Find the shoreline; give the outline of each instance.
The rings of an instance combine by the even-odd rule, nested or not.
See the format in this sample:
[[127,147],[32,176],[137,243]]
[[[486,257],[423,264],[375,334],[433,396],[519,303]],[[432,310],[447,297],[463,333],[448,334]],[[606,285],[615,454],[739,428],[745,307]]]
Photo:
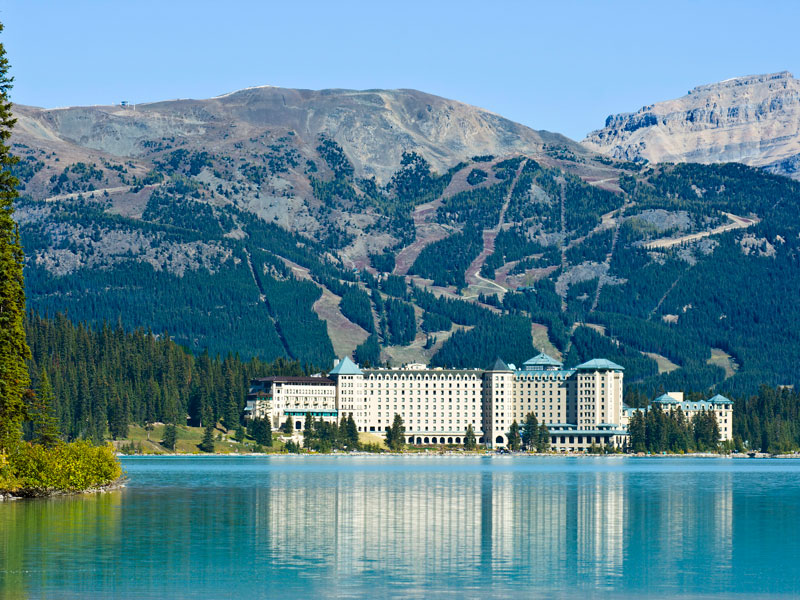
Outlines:
[[115,491],[126,487],[129,480],[124,474],[110,483],[81,490],[31,490],[9,491],[0,491],[0,502],[5,501],[33,499],[44,499],[58,497],[105,493]]
[[120,458],[197,458],[201,459],[218,458],[249,457],[253,458],[278,457],[356,457],[377,456],[420,457],[494,457],[517,458],[646,458],[671,459],[692,458],[745,459],[800,459],[800,454],[790,454],[772,455],[764,453],[760,453],[753,457],[745,453],[731,454],[703,453],[671,454],[622,454],[556,453],[498,453],[493,451],[481,452],[435,451],[418,451],[416,452],[383,452],[379,453],[369,452],[291,453],[286,452],[262,453],[172,453],[150,454],[116,454]]

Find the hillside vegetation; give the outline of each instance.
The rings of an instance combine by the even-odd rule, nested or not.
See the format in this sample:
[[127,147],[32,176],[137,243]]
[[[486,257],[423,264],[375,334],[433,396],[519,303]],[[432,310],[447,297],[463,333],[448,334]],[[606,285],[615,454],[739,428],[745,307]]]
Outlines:
[[[143,126],[135,135],[123,128],[123,109],[103,108],[129,146],[80,133],[64,114],[49,124],[55,135],[49,142],[27,126],[11,147],[21,160],[13,169],[22,182],[18,213],[25,250],[28,304],[39,315],[65,313],[100,330],[164,332],[202,360],[204,350],[259,366],[283,360],[306,372],[331,367],[334,356],[333,338],[346,340],[357,359],[374,364],[398,355],[447,366],[484,366],[498,355],[517,365],[535,353],[533,333],[563,355],[568,365],[600,355],[625,365],[628,391],[652,395],[666,388],[751,394],[761,385],[800,384],[797,291],[800,287],[800,230],[795,216],[800,202],[800,183],[740,165],[637,165],[592,155],[565,139],[494,123],[485,135],[517,134],[514,148],[494,140],[468,154],[415,124],[412,147],[397,149],[371,173],[366,150],[347,136],[359,128],[343,119],[339,129],[304,129],[273,115],[240,112],[240,99],[155,104],[135,117]],[[385,103],[382,109],[411,129],[411,114]],[[188,405],[189,387],[169,397],[196,419]],[[386,148],[396,143],[385,123],[374,130]],[[47,116],[21,108],[22,122],[30,124]],[[172,125],[156,133],[156,113]],[[89,123],[102,110],[81,109]],[[738,228],[719,229],[730,221],[734,214]],[[660,372],[655,355],[672,368]],[[725,369],[713,357],[730,356]],[[653,243],[686,237],[686,243]]]

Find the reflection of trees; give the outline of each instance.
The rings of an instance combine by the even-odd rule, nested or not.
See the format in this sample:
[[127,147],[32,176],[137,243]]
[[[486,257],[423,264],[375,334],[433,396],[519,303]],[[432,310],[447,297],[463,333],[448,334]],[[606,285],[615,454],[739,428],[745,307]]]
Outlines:
[[49,586],[58,585],[56,580],[70,576],[67,572],[73,568],[75,556],[87,551],[94,553],[92,548],[87,548],[87,541],[97,536],[103,539],[113,540],[119,537],[121,496],[119,492],[104,493],[0,503],[0,597],[9,598],[26,597],[26,590],[45,585]]
[[[248,582],[262,582],[265,597],[274,592],[322,597],[354,585],[353,596],[374,588],[377,592],[434,589],[504,590],[524,580],[527,589],[560,590],[590,589],[603,591],[673,589],[702,592],[709,565],[732,566],[733,503],[731,473],[653,472],[607,468],[614,459],[603,459],[601,466],[582,458],[578,468],[551,467],[556,463],[497,458],[481,459],[478,469],[469,459],[371,458],[320,459],[316,462],[278,458],[251,464],[252,470],[231,470],[219,461],[220,470],[191,475],[191,485],[129,489],[122,492],[92,496],[0,504],[0,596],[46,595],[53,589],[127,596],[139,590],[174,592],[191,579],[191,585],[208,590],[209,597],[234,590],[250,591]],[[724,584],[726,575],[716,572],[714,581]]]

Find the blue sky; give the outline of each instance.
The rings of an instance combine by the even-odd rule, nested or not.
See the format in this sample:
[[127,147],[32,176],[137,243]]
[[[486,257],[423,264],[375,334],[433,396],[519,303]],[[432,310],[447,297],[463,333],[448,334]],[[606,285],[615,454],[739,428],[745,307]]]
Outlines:
[[532,127],[561,132],[577,140],[602,125],[607,114],[635,110],[645,104],[684,95],[691,87],[741,75],[788,70],[800,78],[800,44],[797,37],[800,2],[687,2],[470,2],[405,1],[401,2],[306,2],[298,0],[280,2],[145,0],[108,2],[29,0],[4,0],[0,7],[0,21],[7,27],[2,36],[16,81],[12,101],[47,107],[72,105],[154,101],[179,97],[204,98],[254,85],[308,88],[414,88],[480,106]]

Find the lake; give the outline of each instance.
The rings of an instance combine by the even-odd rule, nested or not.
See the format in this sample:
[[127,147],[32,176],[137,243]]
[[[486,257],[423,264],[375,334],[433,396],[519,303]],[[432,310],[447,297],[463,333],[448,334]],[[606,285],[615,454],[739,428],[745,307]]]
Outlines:
[[775,459],[453,456],[280,456],[272,457],[134,457],[122,459],[131,483],[123,490],[96,495],[0,503],[0,598],[118,598],[384,598],[666,598],[793,597],[800,593],[800,460]]

